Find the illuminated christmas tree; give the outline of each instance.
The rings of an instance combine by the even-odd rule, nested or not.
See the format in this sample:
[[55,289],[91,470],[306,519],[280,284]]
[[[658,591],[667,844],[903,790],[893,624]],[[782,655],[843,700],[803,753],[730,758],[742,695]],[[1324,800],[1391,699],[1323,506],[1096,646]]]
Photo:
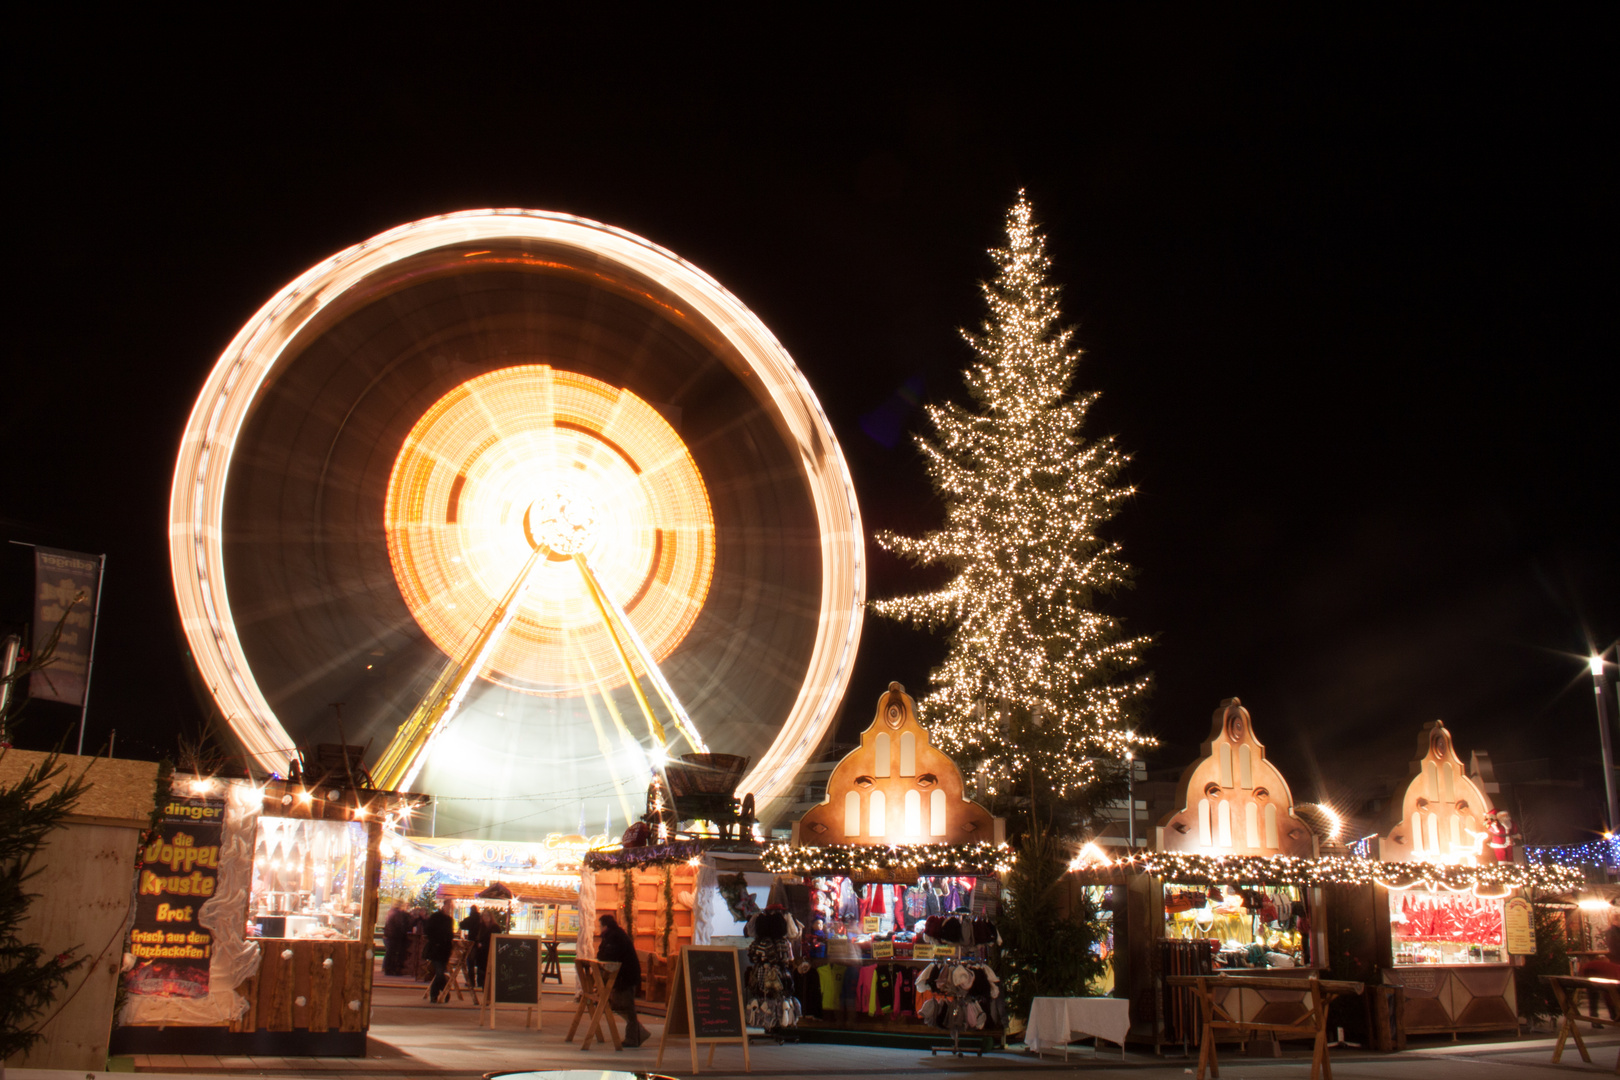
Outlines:
[[875,602],[877,613],[931,629],[948,628],[948,654],[918,706],[936,744],[977,774],[980,796],[998,802],[1008,797],[1087,802],[1120,776],[1125,751],[1148,741],[1127,731],[1133,707],[1146,690],[1147,678],[1136,672],[1147,637],[1126,638],[1118,622],[1095,608],[1098,600],[1129,584],[1119,547],[1098,532],[1135,491],[1118,479],[1128,459],[1111,437],[1087,440],[1080,430],[1096,395],[1070,391],[1080,353],[1059,321],[1059,289],[1047,281],[1049,262],[1027,198],[1022,192],[1006,216],[1007,246],[990,250],[999,273],[982,287],[990,312],[979,334],[963,333],[979,358],[964,375],[976,409],[948,403],[927,408],[937,438],[917,437],[932,483],[946,508],[945,526],[917,538],[881,533],[879,544],[919,566],[948,568],[951,578],[938,590]]

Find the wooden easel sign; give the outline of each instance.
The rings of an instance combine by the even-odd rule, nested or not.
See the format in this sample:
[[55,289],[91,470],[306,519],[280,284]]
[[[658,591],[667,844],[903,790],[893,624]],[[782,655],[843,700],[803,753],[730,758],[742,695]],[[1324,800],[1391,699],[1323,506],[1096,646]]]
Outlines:
[[493,934],[490,939],[485,985],[480,1021],[492,1030],[495,1026],[496,1005],[501,1004],[526,1004],[525,1026],[539,1030],[541,1026],[541,1003],[540,976],[543,953],[542,938],[528,935]]
[[686,1039],[689,1043],[693,1073],[699,1073],[698,1044],[710,1045],[707,1064],[712,1067],[717,1045],[735,1043],[742,1046],[745,1071],[751,1071],[748,1036],[744,1025],[744,1000],[737,949],[726,946],[684,946],[674,970],[665,1023],[655,1067],[660,1067],[666,1048],[672,1040]]

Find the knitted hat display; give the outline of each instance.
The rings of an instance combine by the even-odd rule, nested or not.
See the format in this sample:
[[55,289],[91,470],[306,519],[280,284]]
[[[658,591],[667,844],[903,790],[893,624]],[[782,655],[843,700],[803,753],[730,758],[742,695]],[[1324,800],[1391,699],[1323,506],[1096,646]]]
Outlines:
[[768,911],[756,917],[754,921],[754,934],[757,939],[777,940],[786,938],[788,933],[787,919],[784,913],[779,911]]

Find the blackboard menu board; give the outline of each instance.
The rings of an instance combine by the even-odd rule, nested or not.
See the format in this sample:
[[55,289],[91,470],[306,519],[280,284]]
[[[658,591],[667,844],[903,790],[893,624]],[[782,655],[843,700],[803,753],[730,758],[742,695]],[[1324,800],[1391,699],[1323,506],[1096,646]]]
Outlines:
[[491,974],[494,986],[491,1002],[538,1005],[540,1001],[541,938],[532,936],[492,935],[494,951]]
[[743,1009],[738,993],[739,975],[738,958],[735,949],[714,949],[688,948],[682,952],[688,975],[687,991],[691,1005],[693,1036],[698,1039],[737,1038],[744,1036]]

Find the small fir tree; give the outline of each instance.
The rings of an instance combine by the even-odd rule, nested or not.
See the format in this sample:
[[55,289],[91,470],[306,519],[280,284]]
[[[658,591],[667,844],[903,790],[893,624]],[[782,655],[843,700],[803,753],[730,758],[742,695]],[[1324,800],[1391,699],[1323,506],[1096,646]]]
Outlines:
[[979,358],[964,374],[975,407],[936,404],[926,410],[938,437],[916,439],[947,516],[943,527],[916,538],[882,533],[877,542],[918,566],[947,568],[950,580],[934,591],[875,602],[877,613],[931,629],[949,627],[948,654],[918,706],[936,744],[977,773],[980,797],[996,803],[1009,797],[1083,804],[1118,785],[1125,749],[1150,743],[1126,727],[1149,681],[1135,671],[1148,638],[1124,636],[1118,621],[1096,610],[1097,601],[1130,583],[1118,546],[1099,532],[1135,490],[1119,481],[1127,459],[1111,437],[1089,440],[1080,431],[1096,395],[1070,391],[1080,354],[1060,320],[1058,288],[1047,281],[1049,261],[1028,200],[1022,191],[1006,217],[1007,245],[990,251],[999,273],[981,287],[990,312],[979,334],[962,333]]
[[[29,880],[40,872],[30,866],[50,833],[61,825],[88,786],[82,776],[65,780],[51,791],[52,782],[66,767],[54,753],[31,768],[13,785],[0,785],[0,1062],[25,1052],[41,1038],[37,1023],[86,958],[72,950],[52,957],[23,937],[23,924],[31,904],[41,896],[25,890]],[[0,749],[0,761],[8,753]]]

